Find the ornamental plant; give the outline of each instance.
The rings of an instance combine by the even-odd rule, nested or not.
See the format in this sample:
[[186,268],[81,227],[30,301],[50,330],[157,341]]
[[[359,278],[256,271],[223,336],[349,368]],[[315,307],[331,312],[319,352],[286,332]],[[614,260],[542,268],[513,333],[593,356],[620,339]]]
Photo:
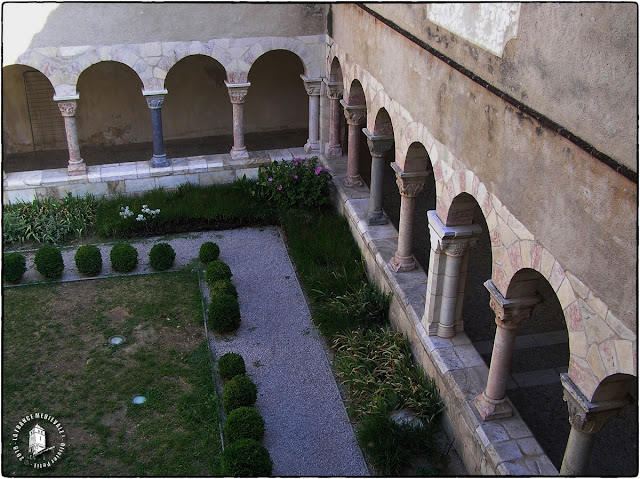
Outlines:
[[19,253],[7,253],[3,255],[3,276],[4,280],[10,283],[16,284],[20,282],[24,273],[26,272],[26,261],[25,256]]
[[268,477],[272,475],[273,465],[272,459],[265,447],[258,442],[252,439],[242,439],[228,446],[222,453],[220,457],[221,475],[233,477]]
[[138,263],[138,252],[131,244],[123,242],[115,243],[110,252],[110,257],[112,268],[115,272],[127,273],[133,271],[136,267]]
[[216,243],[212,242],[206,242],[201,245],[199,252],[199,258],[202,263],[207,264],[218,259],[220,252],[220,248]]
[[37,250],[34,259],[37,271],[48,279],[59,279],[62,275],[64,269],[64,265],[61,253],[58,249],[52,246],[43,246]]
[[228,414],[235,409],[245,406],[250,407],[254,405],[257,399],[257,388],[254,382],[246,375],[241,375],[233,378],[224,384],[222,394],[222,398],[224,411]]
[[232,277],[232,273],[229,266],[225,263],[219,260],[215,260],[208,263],[205,271],[205,281],[211,286],[215,282],[221,280],[228,280]]
[[79,247],[74,256],[74,260],[77,268],[80,273],[88,275],[95,275],[99,274],[102,268],[102,258],[100,249],[94,245],[85,245],[80,247]]
[[296,158],[293,162],[273,162],[266,166],[260,166],[258,180],[256,184],[255,194],[266,199],[279,208],[297,207],[308,208],[317,208],[329,204],[329,197],[332,174],[325,168],[319,165],[317,156],[309,159]]
[[228,333],[237,330],[240,324],[241,320],[239,305],[237,299],[230,295],[226,294],[221,294],[213,297],[208,310],[208,323],[215,332],[222,333]]
[[223,280],[218,280],[213,282],[210,286],[211,295],[212,297],[219,294],[227,294],[232,296],[238,299],[238,293],[235,287],[232,282],[228,278]]
[[218,373],[223,380],[228,380],[232,378],[246,373],[246,368],[244,360],[240,354],[230,352],[222,355],[218,361]]
[[265,431],[265,424],[264,420],[258,411],[252,407],[243,406],[230,412],[223,426],[225,436],[230,443],[247,438],[261,442]]
[[158,243],[151,248],[149,255],[149,264],[154,270],[161,271],[165,271],[172,267],[176,256],[174,249],[167,243]]

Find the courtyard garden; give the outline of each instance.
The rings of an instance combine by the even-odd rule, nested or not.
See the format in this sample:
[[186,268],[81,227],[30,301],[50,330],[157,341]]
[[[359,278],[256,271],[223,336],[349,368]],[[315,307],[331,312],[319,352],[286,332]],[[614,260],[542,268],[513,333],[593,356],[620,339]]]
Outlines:
[[[246,439],[231,441],[224,422],[233,416],[225,409],[222,387],[235,378],[220,378],[217,358],[207,345],[206,319],[211,330],[219,303],[226,303],[215,296],[234,297],[233,277],[204,281],[209,289],[203,301],[202,280],[215,269],[216,257],[201,258],[196,247],[186,265],[178,269],[150,264],[150,270],[171,269],[167,272],[143,275],[139,267],[130,275],[119,274],[108,254],[117,244],[143,242],[154,237],[154,246],[178,235],[245,227],[280,227],[315,323],[332,352],[334,372],[341,386],[345,405],[373,472],[382,475],[437,475],[446,473],[446,458],[436,440],[441,402],[433,383],[414,367],[406,340],[391,330],[387,316],[390,297],[368,282],[359,251],[344,219],[336,214],[329,203],[330,174],[313,160],[297,160],[289,164],[274,164],[262,171],[257,182],[242,180],[230,185],[182,186],[175,191],[154,190],[137,197],[120,197],[108,200],[72,197],[3,207],[4,248],[24,257],[49,245],[75,259],[80,247],[99,244],[102,248],[101,269],[85,277],[102,273],[105,278],[61,283],[42,275],[34,285],[20,278],[4,278],[3,417],[3,473],[17,476],[28,472],[11,454],[10,432],[22,415],[34,409],[53,410],[72,438],[63,460],[48,471],[38,470],[37,475],[148,475],[159,476],[229,475],[223,449],[237,449],[246,457]],[[221,331],[210,333],[232,337],[239,324],[234,320]],[[117,335],[125,339],[119,345],[110,344],[109,339]],[[255,470],[255,474],[237,468],[237,475],[266,475]],[[147,401],[135,405],[131,399],[140,394]],[[223,304],[225,319],[236,316]]]

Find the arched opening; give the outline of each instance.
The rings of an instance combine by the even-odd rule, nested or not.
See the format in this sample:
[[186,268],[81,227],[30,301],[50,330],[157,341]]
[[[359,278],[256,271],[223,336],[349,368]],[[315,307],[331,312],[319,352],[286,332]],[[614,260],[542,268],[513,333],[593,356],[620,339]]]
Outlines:
[[112,61],[95,63],[81,74],[77,83],[77,90],[80,95],[76,117],[80,147],[83,159],[89,165],[148,160],[152,150],[152,137],[150,111],[142,93],[143,84],[137,74],[125,64]]
[[177,158],[211,154],[227,153],[233,143],[233,130],[232,109],[227,88],[225,84],[226,74],[224,67],[213,58],[203,55],[192,55],[179,60],[169,71],[165,80],[165,87],[168,91],[162,109],[163,131],[166,153],[169,158]]
[[[345,145],[343,151],[349,151],[351,140],[357,145],[354,149],[355,158],[348,160],[346,185],[350,186],[360,186],[364,183],[363,178],[370,176],[370,170],[372,158],[367,144],[366,137],[362,130],[366,125],[366,98],[361,83],[355,78],[348,89],[344,92],[343,97],[344,102],[351,108],[344,108],[345,121],[348,125]],[[349,115],[350,120],[347,120],[347,115]]]
[[297,55],[287,50],[272,50],[259,57],[253,64],[247,79],[251,83],[244,104],[245,145],[249,151],[283,148],[305,145],[309,131],[309,99],[300,75],[304,73],[304,65]]
[[[347,151],[347,135],[346,120],[342,111],[342,107],[338,104],[336,108],[337,122],[338,123],[337,140],[343,153]],[[343,83],[343,77],[342,68],[337,57],[334,57],[331,64],[329,76],[329,82],[338,82]]]
[[47,77],[39,71],[25,65],[10,65],[3,67],[2,98],[3,118],[11,120],[3,122],[2,138],[3,152],[3,171],[8,172],[25,171],[67,167],[69,158],[63,117],[54,99],[55,90]]

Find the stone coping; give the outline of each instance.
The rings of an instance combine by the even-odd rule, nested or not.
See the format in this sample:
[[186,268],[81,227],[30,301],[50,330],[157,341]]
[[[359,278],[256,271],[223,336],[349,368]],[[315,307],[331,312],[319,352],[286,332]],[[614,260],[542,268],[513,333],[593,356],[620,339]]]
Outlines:
[[395,273],[388,264],[397,249],[398,233],[392,224],[369,226],[366,221],[369,204],[369,190],[366,186],[349,188],[342,185],[346,174],[346,157],[320,160],[332,171],[335,187],[332,199],[338,211],[348,219],[352,233],[364,257],[369,277],[385,292],[393,291],[390,315],[394,327],[408,336],[413,353],[427,375],[435,380],[445,406],[443,423],[469,473],[473,475],[558,475],[558,471],[543,451],[536,439],[511,402],[513,417],[484,422],[473,405],[473,399],[485,389],[489,369],[465,333],[459,333],[448,339],[428,335],[421,321],[424,311],[427,276],[420,266],[411,272]]

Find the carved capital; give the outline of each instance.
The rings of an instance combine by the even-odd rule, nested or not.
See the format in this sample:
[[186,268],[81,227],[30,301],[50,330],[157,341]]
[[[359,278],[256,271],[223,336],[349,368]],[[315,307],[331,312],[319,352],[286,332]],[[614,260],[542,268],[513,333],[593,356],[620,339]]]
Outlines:
[[388,151],[392,148],[394,139],[392,135],[373,135],[367,128],[363,128],[363,132],[367,138],[367,143],[372,156],[375,157],[381,157]]
[[150,97],[146,97],[147,104],[150,109],[160,109],[162,106],[164,102],[164,97],[162,96],[152,96]]
[[522,321],[530,317],[535,305],[539,303],[542,299],[539,295],[527,297],[522,297],[510,299],[505,299],[495,286],[491,279],[483,283],[490,293],[490,306],[496,315],[495,319],[497,326],[507,329],[513,330],[518,328]]
[[248,94],[248,89],[251,83],[230,83],[226,81],[225,82],[226,87],[227,85],[229,97],[232,104],[240,104],[244,103],[246,95]]
[[322,79],[318,78],[309,78],[301,74],[300,76],[304,82],[304,84],[306,91],[309,96],[319,96],[321,91]]
[[348,104],[343,100],[340,100],[340,104],[343,106],[344,110],[345,117],[349,125],[354,126],[359,126],[363,124],[366,119],[366,105],[360,105],[352,106]]
[[58,104],[59,109],[63,117],[71,117],[75,116],[77,109],[77,101],[73,100],[71,101],[59,101]]
[[423,172],[403,172],[397,163],[393,162],[391,165],[396,174],[396,180],[400,193],[404,197],[412,198],[417,196],[422,190],[426,181],[426,179],[430,173],[425,171]]
[[444,251],[447,256],[452,256],[456,257],[463,256],[469,247],[469,241],[456,241],[454,242],[450,241],[448,242],[444,242],[441,246],[442,250]]
[[343,83],[340,81],[332,82],[325,78],[324,81],[328,98],[332,100],[340,100],[343,95]]

